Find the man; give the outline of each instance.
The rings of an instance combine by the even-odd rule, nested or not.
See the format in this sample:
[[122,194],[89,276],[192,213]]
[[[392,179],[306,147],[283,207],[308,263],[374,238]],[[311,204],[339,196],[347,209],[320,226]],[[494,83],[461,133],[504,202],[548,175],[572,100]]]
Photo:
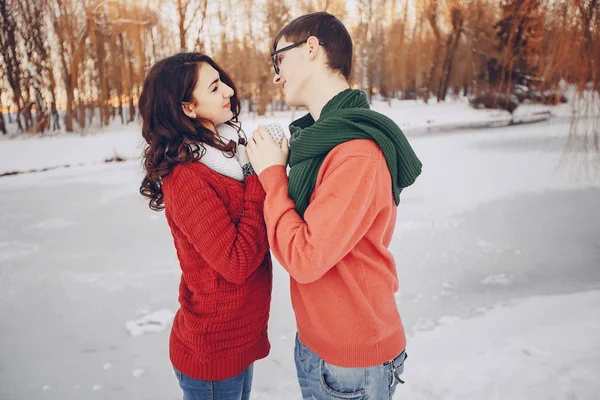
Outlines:
[[[349,89],[348,79],[351,73],[352,41],[344,25],[331,14],[320,12],[299,17],[283,28],[274,41],[272,56],[275,70],[274,82],[283,88],[287,105],[307,107],[310,113],[290,124],[291,140],[289,149],[285,138],[279,148],[261,126],[253,135],[248,146],[248,156],[266,192],[264,212],[271,250],[291,276],[291,296],[298,329],[295,353],[298,378],[304,399],[391,399],[404,367],[406,338],[394,295],[399,287],[394,259],[388,249],[393,233],[401,189],[413,183],[421,171],[421,164],[397,125],[387,117],[370,110],[364,92]],[[289,151],[290,178],[285,176]]]

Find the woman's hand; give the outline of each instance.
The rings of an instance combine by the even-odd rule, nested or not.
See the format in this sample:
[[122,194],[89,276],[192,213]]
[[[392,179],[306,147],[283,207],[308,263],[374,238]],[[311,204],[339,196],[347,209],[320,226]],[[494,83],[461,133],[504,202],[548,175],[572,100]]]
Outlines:
[[271,166],[276,165],[286,166],[289,153],[288,139],[284,136],[280,147],[276,143],[266,131],[263,126],[259,126],[257,130],[253,132],[252,137],[248,140],[247,153],[251,163],[257,175]]

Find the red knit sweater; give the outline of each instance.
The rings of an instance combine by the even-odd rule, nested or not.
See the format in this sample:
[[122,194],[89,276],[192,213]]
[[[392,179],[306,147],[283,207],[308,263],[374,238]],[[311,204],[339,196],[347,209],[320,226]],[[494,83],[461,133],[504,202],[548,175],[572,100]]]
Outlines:
[[270,348],[267,332],[272,283],[272,267],[263,215],[264,192],[256,175],[250,176],[242,183],[213,171],[199,162],[176,166],[163,183],[164,202],[167,220],[170,226],[182,272],[179,293],[180,308],[175,316],[170,339],[170,358],[174,366],[184,374],[199,380],[220,380],[230,378],[243,372],[251,363],[268,355]]

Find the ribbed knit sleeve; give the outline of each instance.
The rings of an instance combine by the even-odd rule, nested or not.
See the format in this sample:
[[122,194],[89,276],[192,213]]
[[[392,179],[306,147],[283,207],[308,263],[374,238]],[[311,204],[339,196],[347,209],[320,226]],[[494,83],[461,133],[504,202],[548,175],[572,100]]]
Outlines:
[[256,175],[245,178],[245,187],[243,211],[237,224],[233,222],[231,217],[221,198],[202,176],[187,169],[180,169],[170,184],[169,192],[164,199],[172,220],[207,263],[230,283],[241,284],[254,272],[264,259],[268,248],[263,213],[264,192]]
[[324,167],[327,171],[324,175],[323,181],[315,191],[315,196],[307,209],[303,219],[298,215],[293,201],[288,194],[287,179],[284,166],[272,166],[261,172],[260,179],[267,193],[265,206],[268,211],[266,215],[270,246],[275,256],[293,279],[300,283],[312,283],[319,279],[349,253],[364,236],[370,227],[375,216],[372,205],[376,200],[377,179],[386,166],[385,159],[378,160],[367,156],[348,156],[344,153],[338,151],[332,152]]

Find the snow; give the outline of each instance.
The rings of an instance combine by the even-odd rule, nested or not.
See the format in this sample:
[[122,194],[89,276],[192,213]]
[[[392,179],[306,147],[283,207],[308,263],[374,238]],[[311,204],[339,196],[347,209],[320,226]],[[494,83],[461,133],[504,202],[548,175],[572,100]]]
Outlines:
[[597,315],[600,304],[600,292],[592,291],[574,294],[541,297],[537,296],[497,306],[483,315],[467,319],[453,318],[441,319],[439,327],[427,332],[418,332],[410,339],[409,356],[405,370],[406,386],[398,388],[404,398],[414,400],[439,399],[596,399],[598,387],[597,378],[600,353],[600,320]]
[[156,311],[134,321],[131,320],[126,322],[125,326],[132,337],[137,337],[147,333],[156,333],[161,332],[169,328],[172,324],[175,314],[174,312],[168,309],[163,309]]
[[[10,140],[0,137],[0,174],[16,171],[38,171],[46,168],[69,167],[101,163],[107,159],[119,156],[128,160],[139,159],[145,143],[140,133],[141,128],[138,122],[123,126],[116,122],[112,126],[106,127],[98,132],[84,135],[76,134],[20,135]],[[513,116],[503,110],[476,110],[470,107],[466,99],[460,101],[427,105],[420,101],[394,101],[391,106],[383,102],[375,102],[372,108],[393,118],[405,133],[415,135],[425,133],[433,133],[464,128],[479,128],[491,125],[504,126],[512,120],[516,122],[531,120],[538,113],[543,112],[563,115],[568,106],[562,105],[553,108],[541,105],[523,105],[516,110]],[[280,112],[274,115],[262,117],[241,117],[243,129],[249,137],[259,124],[277,122],[286,128],[292,120],[305,114],[307,110],[297,110],[293,112]]]
[[[458,121],[468,125],[498,117],[495,111],[473,114],[460,102],[438,106],[400,103],[375,105],[392,118],[405,124],[411,142],[424,165],[422,177],[402,194],[397,224],[390,248],[396,259],[400,288],[395,297],[409,338],[403,385],[398,386],[395,399],[595,399],[600,388],[597,373],[600,369],[600,174],[582,173],[597,168],[599,159],[578,146],[567,154],[569,122],[559,118],[535,124],[495,128],[445,129],[433,128]],[[0,400],[41,399],[181,399],[181,394],[168,357],[169,324],[178,306],[179,267],[164,213],[151,212],[138,191],[141,178],[139,126],[130,125],[84,136],[22,137],[0,141],[0,173],[72,164],[70,168],[0,177]],[[289,277],[275,261],[269,336],[272,344],[271,355],[255,364],[252,399],[300,400],[293,358],[295,323],[289,296]],[[242,118],[247,134],[260,123],[278,122],[286,127],[292,116],[289,112],[261,118]],[[103,163],[116,153],[129,161],[118,163]]]
[[111,131],[88,135],[66,134],[61,134],[53,136],[29,136],[23,135],[13,139],[0,141],[0,174],[15,171],[23,171],[69,165],[74,166],[102,162],[106,159],[117,155],[127,158],[139,158],[141,152],[143,139],[140,134],[140,127],[135,124],[123,127],[110,128]]
[[136,369],[132,372],[132,376],[136,378],[139,378],[145,374],[145,370],[143,369]]
[[499,274],[497,275],[492,275],[485,278],[481,281],[484,285],[504,285],[508,284],[510,280],[509,279],[506,275],[507,274]]

